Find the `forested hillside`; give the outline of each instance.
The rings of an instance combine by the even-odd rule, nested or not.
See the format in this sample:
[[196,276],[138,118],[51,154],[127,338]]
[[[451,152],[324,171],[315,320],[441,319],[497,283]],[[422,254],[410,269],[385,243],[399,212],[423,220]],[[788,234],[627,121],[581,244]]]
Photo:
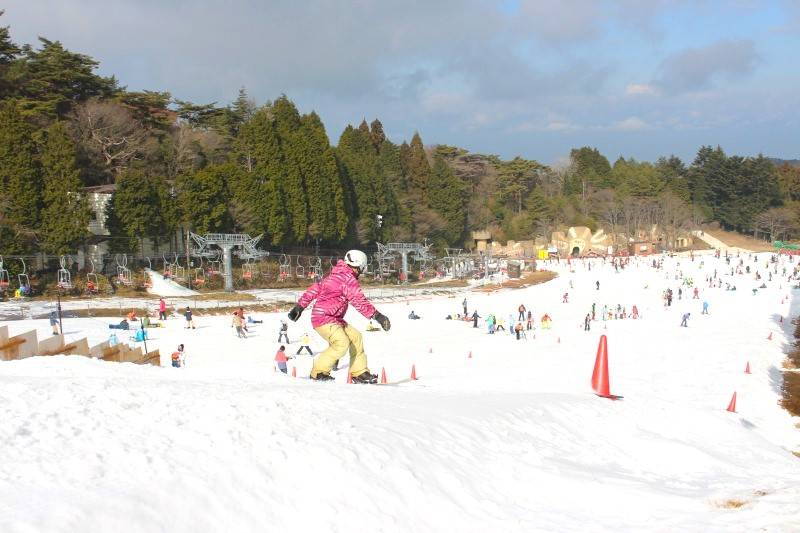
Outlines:
[[529,239],[566,225],[583,225],[628,234],[655,222],[678,231],[702,222],[717,221],[726,228],[747,232],[758,230],[775,238],[794,235],[800,196],[800,167],[785,165],[777,167],[767,158],[727,155],[720,147],[702,146],[689,164],[669,155],[653,163],[618,157],[613,163],[592,147],[573,148],[567,166],[557,169],[523,157],[506,160],[445,145],[425,146],[419,133],[399,144],[387,138],[380,120],[361,120],[332,139],[314,110],[299,110],[286,94],[257,104],[243,88],[230,104],[185,102],[162,88],[131,92],[115,78],[99,76],[95,59],[42,37],[35,45],[14,43],[8,27],[1,27],[0,38],[0,253],[72,253],[86,240],[90,215],[83,189],[93,185],[116,184],[108,220],[113,251],[135,252],[142,238],[165,239],[177,229],[263,233],[268,246],[320,244],[329,247],[372,244],[376,241],[427,239],[440,247],[469,245],[470,230],[491,228],[496,239]]

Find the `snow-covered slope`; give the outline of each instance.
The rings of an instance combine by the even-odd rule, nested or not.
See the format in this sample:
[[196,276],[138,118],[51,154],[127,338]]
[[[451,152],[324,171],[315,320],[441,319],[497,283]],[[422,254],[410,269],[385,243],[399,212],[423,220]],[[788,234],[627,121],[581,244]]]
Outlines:
[[157,272],[146,268],[145,271],[149,277],[152,285],[147,289],[148,293],[166,297],[179,297],[199,294],[197,292],[182,286],[179,284],[171,280],[165,279],[164,276]]
[[[618,273],[600,262],[555,265],[562,275],[550,283],[521,290],[468,296],[468,308],[507,317],[523,302],[539,318],[545,311],[554,318],[553,328],[519,341],[502,332],[495,335],[443,317],[460,311],[461,295],[377,306],[394,321],[391,332],[364,333],[371,370],[385,368],[390,380],[407,378],[414,363],[420,380],[387,387],[347,385],[341,370],[335,383],[320,384],[275,373],[272,364],[280,315],[262,315],[247,339],[235,339],[227,317],[196,317],[199,329],[184,331],[181,319],[170,319],[166,328],[153,330],[148,348],[161,347],[164,365],[178,342],[187,344],[187,368],[177,369],[115,364],[78,357],[52,357],[0,363],[0,442],[4,442],[0,473],[0,531],[586,531],[796,531],[800,514],[800,461],[790,453],[800,445],[800,435],[788,414],[778,407],[782,352],[792,326],[778,318],[800,310],[784,280],[752,294],[752,275],[725,276],[739,290],[709,289],[702,279],[731,267],[708,256],[694,260],[667,258],[665,270],[654,270],[643,260]],[[625,399],[613,402],[593,395],[589,385],[599,335],[609,337],[611,390]],[[592,305],[639,306],[641,320],[594,321],[591,332],[582,331],[582,320]],[[106,320],[69,319],[64,330],[100,341],[108,335]],[[700,300],[677,299],[678,271],[693,278],[701,286]],[[289,331],[292,342],[310,328],[308,311]],[[47,331],[46,321],[9,322],[13,333],[34,326]],[[307,376],[312,360],[304,355],[295,360],[299,376]],[[660,293],[670,286],[677,294],[672,307],[664,308]],[[738,414],[724,411],[734,390],[738,393]],[[767,277],[763,254],[749,265]],[[352,313],[347,317],[363,331],[366,320]],[[688,329],[678,327],[682,313],[691,311]],[[312,331],[315,354],[325,345]],[[710,303],[710,315],[700,315],[702,300]],[[412,308],[423,320],[405,319]],[[560,304],[563,292],[569,292],[570,304]],[[753,374],[743,373],[748,360]]]

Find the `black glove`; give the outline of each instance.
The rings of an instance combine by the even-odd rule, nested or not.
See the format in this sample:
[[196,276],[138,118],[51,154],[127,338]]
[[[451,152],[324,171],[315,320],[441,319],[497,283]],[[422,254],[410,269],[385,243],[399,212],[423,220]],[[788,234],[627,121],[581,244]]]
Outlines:
[[295,305],[290,311],[288,314],[288,318],[294,322],[295,322],[299,319],[301,315],[304,310],[305,309],[298,305]]
[[384,331],[388,331],[391,326],[390,320],[386,316],[381,314],[381,313],[376,311],[372,318],[376,320],[381,326]]

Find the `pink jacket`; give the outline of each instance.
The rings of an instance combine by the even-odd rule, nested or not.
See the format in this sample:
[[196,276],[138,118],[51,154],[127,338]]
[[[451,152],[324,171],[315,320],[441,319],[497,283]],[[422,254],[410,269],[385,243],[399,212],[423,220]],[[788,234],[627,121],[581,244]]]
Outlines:
[[312,326],[316,328],[323,325],[332,323],[345,326],[344,317],[350,302],[365,318],[372,318],[376,310],[363,294],[353,271],[343,260],[339,260],[331,272],[326,278],[310,287],[301,297],[297,304],[305,309],[312,301],[316,300],[311,315]]

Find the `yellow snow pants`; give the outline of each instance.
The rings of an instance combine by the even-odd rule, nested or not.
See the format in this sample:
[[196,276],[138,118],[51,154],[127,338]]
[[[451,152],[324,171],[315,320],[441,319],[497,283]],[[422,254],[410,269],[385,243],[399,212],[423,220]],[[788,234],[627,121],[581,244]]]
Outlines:
[[361,333],[349,324],[343,326],[331,323],[316,327],[315,331],[329,344],[328,348],[319,355],[315,361],[310,375],[314,379],[318,373],[330,373],[334,365],[349,349],[350,359],[349,371],[352,376],[358,376],[367,370],[367,358],[363,348],[363,342]]

